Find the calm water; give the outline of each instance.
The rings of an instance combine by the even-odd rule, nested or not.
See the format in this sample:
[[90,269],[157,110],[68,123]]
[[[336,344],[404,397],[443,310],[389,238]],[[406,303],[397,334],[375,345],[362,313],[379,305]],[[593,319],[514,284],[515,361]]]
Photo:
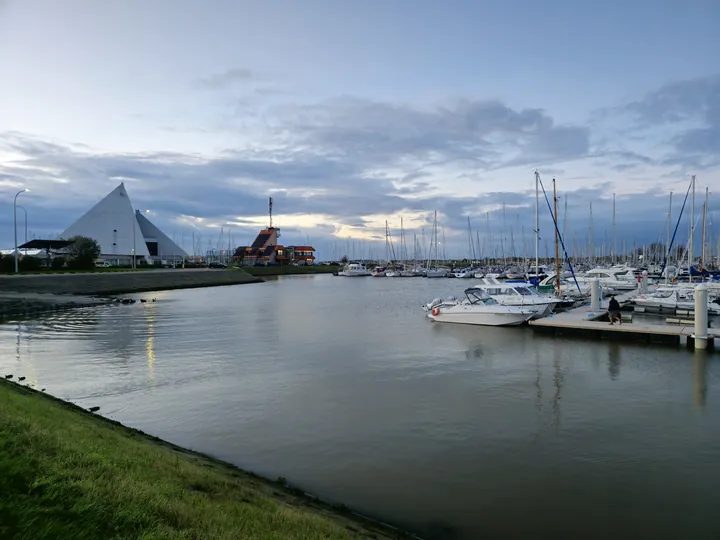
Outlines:
[[559,339],[535,335],[527,328],[500,329],[432,324],[418,305],[442,294],[460,293],[465,283],[457,280],[365,279],[312,276],[283,278],[264,284],[156,293],[157,302],[62,313],[36,321],[0,326],[0,370],[22,376],[53,394],[85,406],[99,405],[103,414],[176,443],[211,454],[272,478],[282,476],[311,492],[406,527],[430,538],[566,537],[603,538],[719,538],[720,529],[720,355],[691,353],[679,348]]

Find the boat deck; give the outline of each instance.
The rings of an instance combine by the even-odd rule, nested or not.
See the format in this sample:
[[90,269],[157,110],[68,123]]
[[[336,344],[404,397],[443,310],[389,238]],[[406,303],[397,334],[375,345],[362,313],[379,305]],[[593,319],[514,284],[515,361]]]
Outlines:
[[[580,307],[537,320],[530,321],[530,326],[535,330],[543,330],[558,334],[563,333],[590,336],[602,339],[619,339],[676,344],[680,344],[681,340],[691,337],[694,333],[694,325],[662,324],[655,324],[637,320],[611,325],[604,318],[607,312],[608,300],[603,300],[599,311],[591,312],[589,303]],[[621,305],[627,302],[636,295],[638,291],[630,291],[622,295],[617,295],[616,298]],[[713,329],[708,329],[708,338],[720,337],[720,332]]]

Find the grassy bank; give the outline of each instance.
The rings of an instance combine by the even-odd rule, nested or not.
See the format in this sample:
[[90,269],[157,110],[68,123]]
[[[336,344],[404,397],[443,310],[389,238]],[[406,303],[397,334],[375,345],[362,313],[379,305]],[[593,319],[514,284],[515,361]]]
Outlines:
[[398,533],[315,501],[283,485],[266,481],[224,463],[179,448],[40,393],[0,379],[0,476],[2,484],[0,500],[0,539],[136,539],[282,539],[407,538]]
[[331,273],[339,270],[339,266],[315,265],[310,266],[270,266],[242,267],[243,270],[254,276],[269,276],[284,275],[307,274],[314,274]]

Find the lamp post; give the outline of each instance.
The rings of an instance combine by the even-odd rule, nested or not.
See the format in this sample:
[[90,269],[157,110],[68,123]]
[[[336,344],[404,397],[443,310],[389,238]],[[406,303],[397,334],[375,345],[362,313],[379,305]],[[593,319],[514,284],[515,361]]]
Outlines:
[[20,194],[29,191],[29,189],[23,189],[16,193],[13,204],[14,222],[14,248],[15,270],[16,275],[19,271],[19,260],[17,242],[17,199]]
[[[24,242],[26,245],[28,240],[27,217],[27,211],[25,207],[20,205],[17,205],[17,209],[18,208],[23,210],[25,215],[24,228]],[[27,246],[25,249],[25,255],[27,255]]]

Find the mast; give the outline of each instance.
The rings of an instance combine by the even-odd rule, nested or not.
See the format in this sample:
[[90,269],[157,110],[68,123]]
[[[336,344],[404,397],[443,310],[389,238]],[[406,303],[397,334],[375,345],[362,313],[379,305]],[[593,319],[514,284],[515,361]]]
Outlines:
[[706,261],[706,255],[707,223],[707,215],[708,193],[708,187],[706,187],[705,200],[703,206],[702,229],[702,247],[701,264],[703,269],[705,269]]
[[502,205],[503,217],[503,225],[501,235],[500,235],[503,264],[507,266],[507,259],[505,251],[505,242],[504,244],[505,236],[504,238],[506,227],[506,219],[505,204],[503,201]]
[[616,197],[614,192],[613,195],[613,202],[612,225],[612,254],[611,252],[612,265],[616,265],[616,204],[615,199]]
[[470,255],[472,259],[471,266],[474,264],[474,261],[476,257],[475,245],[474,244],[471,226],[470,220],[470,216],[469,215],[467,219],[468,223],[469,244],[470,248]]
[[486,221],[487,229],[486,233],[487,241],[486,243],[488,247],[487,252],[487,260],[486,264],[490,265],[490,253],[492,253],[493,244],[492,241],[489,216],[489,210],[486,214]]
[[693,278],[691,270],[693,262],[694,254],[694,249],[695,211],[695,175],[691,175],[692,195],[691,213],[690,224],[690,234],[688,252],[688,267],[689,281],[692,282]]
[[537,170],[535,172],[535,185],[536,197],[535,220],[535,275],[537,276],[539,273],[539,239],[540,241],[539,230],[539,180],[540,176]]
[[593,260],[595,255],[594,238],[593,218],[592,205],[592,201],[590,201],[590,219],[589,234],[588,259],[590,263]]
[[[561,287],[560,271],[559,250],[559,244],[558,229],[556,225],[555,230],[555,255],[556,277],[556,295],[560,297]],[[556,181],[553,177],[553,185],[554,207],[554,220],[557,225],[557,202]]]
[[670,255],[671,245],[670,247],[671,239],[671,228],[672,206],[672,200],[673,192],[671,191],[670,193],[668,215],[667,241],[666,250],[665,276],[665,283],[668,284],[669,273],[667,270],[667,268],[670,263]]

